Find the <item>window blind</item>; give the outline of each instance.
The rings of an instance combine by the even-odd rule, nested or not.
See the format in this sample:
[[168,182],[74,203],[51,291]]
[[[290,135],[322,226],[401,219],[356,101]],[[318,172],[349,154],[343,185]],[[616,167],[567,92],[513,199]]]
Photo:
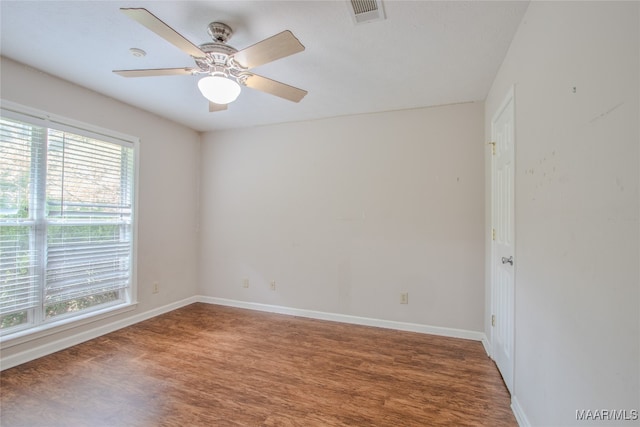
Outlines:
[[0,201],[0,331],[36,325],[63,316],[67,317],[99,307],[126,302],[130,297],[132,279],[135,155],[133,146],[113,138],[106,141],[89,132],[77,133],[69,131],[69,127],[39,119],[31,122],[16,120],[13,116],[0,121],[0,188],[2,192]]
[[34,166],[40,162],[39,151],[33,149],[32,141],[45,139],[42,130],[25,123],[0,119],[0,204],[0,314],[10,314],[35,308],[39,303],[36,242],[34,213],[31,209],[36,179]]
[[107,298],[128,286],[130,269],[132,192],[129,184],[133,179],[133,158],[131,148],[61,131],[49,131],[47,170],[47,248],[46,285],[44,297],[46,306],[97,295]]

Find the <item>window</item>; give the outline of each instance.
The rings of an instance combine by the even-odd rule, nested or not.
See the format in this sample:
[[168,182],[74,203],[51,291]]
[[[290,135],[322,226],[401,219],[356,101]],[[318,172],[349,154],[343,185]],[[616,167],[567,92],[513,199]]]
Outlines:
[[0,335],[19,331],[56,325],[60,321],[133,303],[133,262],[135,147],[137,141],[82,129],[44,115],[24,115],[3,109],[0,119]]

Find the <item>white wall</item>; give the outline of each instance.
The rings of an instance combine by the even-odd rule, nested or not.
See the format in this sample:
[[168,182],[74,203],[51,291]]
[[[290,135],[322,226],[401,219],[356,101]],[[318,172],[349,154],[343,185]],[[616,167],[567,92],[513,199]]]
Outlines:
[[[132,312],[27,343],[2,350],[3,360],[10,356],[101,327],[177,302],[195,295],[197,280],[197,228],[199,210],[198,193],[200,134],[185,127],[17,63],[6,58],[1,58],[1,97],[9,101],[140,138],[139,200],[138,211],[138,308]],[[155,280],[159,282],[160,292],[152,295],[152,284]]]
[[[484,213],[483,188],[483,107],[480,102],[457,105],[347,117],[204,134],[202,152],[202,223],[200,293],[208,296],[372,318],[475,331],[483,331],[484,296],[483,235]],[[400,292],[409,292],[409,305],[399,305]],[[276,292],[269,290],[269,281],[276,280]],[[244,277],[251,281],[248,289],[241,287]]]
[[491,117],[511,85],[515,85],[516,135],[516,281],[515,402],[532,425],[556,425],[589,424],[576,421],[576,409],[640,409],[640,338],[638,189],[639,185],[639,2],[532,2],[514,39],[485,104],[486,117],[485,128],[489,138]]

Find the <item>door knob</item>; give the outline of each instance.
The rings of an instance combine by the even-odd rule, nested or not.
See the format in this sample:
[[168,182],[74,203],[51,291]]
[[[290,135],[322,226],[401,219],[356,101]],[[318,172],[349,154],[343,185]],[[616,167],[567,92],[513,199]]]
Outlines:
[[513,265],[514,261],[513,260],[513,256],[508,257],[510,258],[502,257],[502,259],[501,260],[503,264],[507,264]]

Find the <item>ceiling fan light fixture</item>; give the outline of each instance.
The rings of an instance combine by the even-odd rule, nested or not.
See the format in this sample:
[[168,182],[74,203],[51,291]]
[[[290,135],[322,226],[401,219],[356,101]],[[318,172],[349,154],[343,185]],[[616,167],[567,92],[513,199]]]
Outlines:
[[199,80],[198,87],[204,97],[216,104],[227,104],[236,100],[241,91],[240,85],[235,81],[229,78],[218,75],[214,75],[212,76],[207,76]]

